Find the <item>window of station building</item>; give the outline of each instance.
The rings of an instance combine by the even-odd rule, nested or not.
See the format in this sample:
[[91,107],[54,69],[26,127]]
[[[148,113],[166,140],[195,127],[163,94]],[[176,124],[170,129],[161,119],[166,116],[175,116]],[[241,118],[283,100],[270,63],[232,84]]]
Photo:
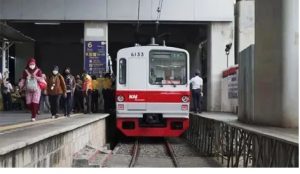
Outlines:
[[152,85],[185,85],[187,82],[187,57],[186,53],[182,52],[174,51],[163,51],[154,50],[150,51],[149,63],[150,69],[149,76],[149,83]]
[[119,83],[122,84],[126,84],[126,60],[125,58],[121,58],[119,61]]

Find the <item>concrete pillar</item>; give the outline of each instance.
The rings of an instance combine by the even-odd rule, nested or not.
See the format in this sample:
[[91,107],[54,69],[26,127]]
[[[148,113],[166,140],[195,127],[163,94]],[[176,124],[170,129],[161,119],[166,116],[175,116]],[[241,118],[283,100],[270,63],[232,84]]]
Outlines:
[[[108,41],[108,24],[104,22],[85,22],[84,27],[84,59],[83,57],[84,63],[84,69],[90,73],[88,74],[92,74],[98,76],[102,76],[101,75],[100,71],[104,72],[102,73],[108,72]],[[99,109],[102,111],[104,110],[104,101],[102,95],[100,95],[99,101],[100,105]],[[89,60],[87,61],[94,61],[95,59],[95,62],[90,62],[91,66],[93,66],[94,67],[90,67],[86,66],[87,60],[88,58]],[[94,45],[89,49],[92,49],[87,51],[88,45],[86,44],[90,44],[91,43]],[[92,58],[93,57],[87,55],[92,53],[92,54],[96,53],[96,57]],[[103,64],[105,61],[105,66],[100,65],[98,64]],[[102,51],[105,46],[105,52]],[[100,93],[102,92],[100,88]],[[105,59],[103,62],[103,58]],[[97,66],[99,67],[95,67],[95,65]],[[99,48],[94,48],[97,47]]]
[[227,57],[225,51],[226,44],[233,43],[228,58],[228,67],[234,65],[234,46],[233,42],[234,40],[233,27],[233,23],[229,22],[214,22],[210,24],[208,36],[208,63],[207,67],[208,71],[208,75],[207,79],[208,81],[206,95],[207,93],[207,111],[221,111],[221,89],[222,71],[227,68]]
[[255,4],[254,0],[246,0],[242,1],[238,1],[236,5],[237,5],[237,22],[236,20],[237,27],[236,25],[237,31],[237,41],[236,45],[238,53],[242,52],[243,50],[247,48],[251,45],[254,44],[255,32],[255,18],[254,13],[255,15],[254,8]]
[[[193,76],[194,77],[196,70],[198,70],[203,73],[201,67],[201,58],[202,60],[201,53],[201,49],[203,49],[198,46],[200,45],[192,44],[188,44],[187,43],[186,48],[189,53],[190,57],[190,80]],[[191,106],[193,110],[194,109],[193,106],[193,100],[190,102],[192,102],[190,106]],[[201,76],[203,75],[202,73]]]
[[[101,55],[99,56],[104,57],[105,56],[106,60],[106,68],[105,70],[107,73],[108,69],[108,24],[104,22],[85,22],[84,27],[84,41],[85,49],[86,47],[87,41],[98,41],[102,42],[100,44],[105,47],[105,53],[101,52],[101,51],[98,53],[105,54],[105,55]],[[86,48],[85,50],[84,48],[85,53],[84,54],[84,66],[86,66],[86,59],[85,61],[86,55]],[[89,71],[89,70],[85,68],[85,70]],[[93,63],[96,64],[98,63]]]
[[255,27],[255,0],[243,0],[237,2],[236,7],[236,34],[235,32],[236,40],[236,45],[237,57],[238,57],[237,61],[239,65],[239,69],[238,73],[239,77],[239,82],[238,87],[239,85],[238,100],[238,115],[240,121],[248,122],[248,120],[252,120],[253,116],[253,65],[254,49]]
[[198,71],[202,72],[201,69],[201,47],[200,49],[199,45],[192,44],[188,44],[186,47],[186,48],[190,54],[190,75],[191,79],[193,77],[196,70],[200,70]]
[[298,127],[298,93],[299,89],[298,82],[298,74],[299,52],[298,53],[299,39],[298,27],[299,21],[298,12],[299,0],[260,0],[255,2],[255,46],[254,69],[254,117],[252,123],[284,127]]

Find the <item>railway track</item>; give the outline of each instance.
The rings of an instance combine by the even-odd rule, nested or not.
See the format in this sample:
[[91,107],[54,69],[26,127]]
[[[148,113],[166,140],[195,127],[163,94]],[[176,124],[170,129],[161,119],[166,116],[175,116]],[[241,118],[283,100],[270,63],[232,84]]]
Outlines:
[[127,167],[134,168],[145,167],[150,168],[156,167],[171,168],[178,167],[182,168],[189,167],[221,167],[215,160],[210,157],[203,157],[195,150],[193,146],[189,145],[184,139],[178,138],[143,138],[135,139],[133,138],[121,140],[114,149],[111,155],[107,159],[103,166],[110,168],[116,167],[129,168]]
[[139,141],[140,140],[136,139],[134,145],[133,144],[132,157],[129,165],[129,169],[130,168],[134,167],[135,164],[137,159],[139,147]]
[[179,164],[175,154],[174,150],[172,146],[166,138],[165,140],[165,144],[167,148],[167,150],[169,154],[172,159],[173,163],[175,167],[179,167]]
[[[130,168],[135,167],[136,163],[137,164],[139,157],[139,156],[141,153],[141,149],[147,149],[147,145],[148,147],[152,145],[153,147],[153,144],[147,144],[141,143],[141,141],[137,138],[132,148],[132,158],[131,158],[129,166]],[[155,145],[161,145],[164,150],[165,148],[166,156],[167,156],[171,159],[174,166],[175,167],[179,167],[179,164],[175,154],[174,149],[173,149],[171,144],[169,143],[167,139],[163,139],[163,142],[161,142],[158,144]],[[142,146],[146,146],[145,147],[141,148]],[[155,161],[155,158],[154,159]]]

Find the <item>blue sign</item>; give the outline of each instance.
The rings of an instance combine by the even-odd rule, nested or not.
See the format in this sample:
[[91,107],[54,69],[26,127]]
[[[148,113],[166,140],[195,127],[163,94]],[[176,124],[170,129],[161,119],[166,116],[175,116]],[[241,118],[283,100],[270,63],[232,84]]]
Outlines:
[[85,41],[85,51],[84,66],[84,70],[85,70],[91,75],[95,75],[98,77],[103,74],[102,73],[106,72],[106,42],[104,41]]

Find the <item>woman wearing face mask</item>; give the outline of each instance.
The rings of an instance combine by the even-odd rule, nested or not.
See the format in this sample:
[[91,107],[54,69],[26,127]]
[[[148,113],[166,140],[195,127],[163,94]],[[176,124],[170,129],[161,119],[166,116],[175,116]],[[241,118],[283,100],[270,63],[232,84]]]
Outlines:
[[19,85],[20,89],[25,91],[26,102],[27,108],[29,108],[31,111],[32,117],[32,121],[34,121],[36,120],[36,116],[39,108],[39,103],[41,94],[41,90],[38,84],[39,83],[45,83],[45,81],[42,76],[42,72],[36,65],[36,61],[34,58],[30,58],[24,71],[21,79]]
[[59,69],[58,66],[55,66],[51,74],[48,79],[47,84],[48,84],[47,88],[47,92],[49,96],[50,106],[51,110],[52,118],[57,118],[60,116],[56,113],[58,113],[60,100],[60,99],[63,94],[65,98],[66,96],[66,85],[63,76],[59,73]]

